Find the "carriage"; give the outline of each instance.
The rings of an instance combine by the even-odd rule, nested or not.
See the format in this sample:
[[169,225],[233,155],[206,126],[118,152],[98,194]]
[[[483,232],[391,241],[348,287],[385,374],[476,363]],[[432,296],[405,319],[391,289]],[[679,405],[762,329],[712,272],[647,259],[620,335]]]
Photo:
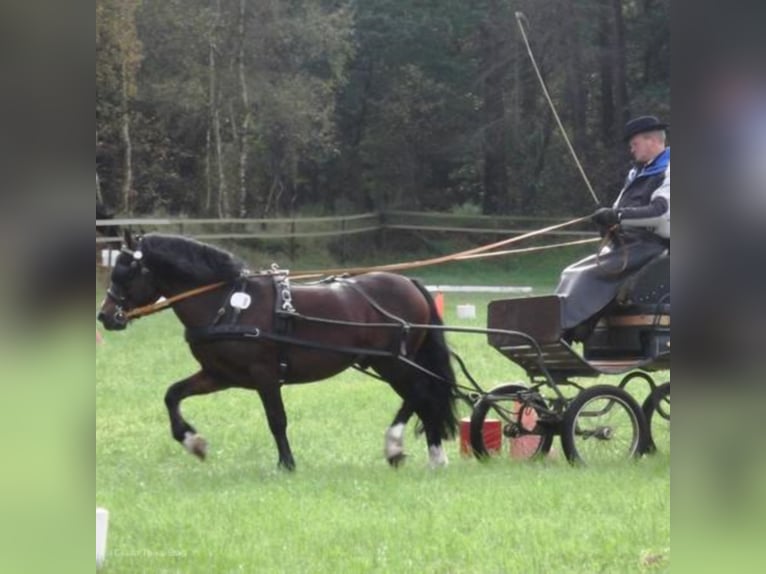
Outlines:
[[[128,232],[98,317],[108,330],[124,329],[130,320],[171,307],[185,327],[186,340],[202,370],[170,386],[165,397],[173,437],[190,452],[204,460],[208,444],[181,415],[180,402],[188,397],[234,387],[254,389],[260,395],[279,454],[279,465],[290,470],[295,465],[286,434],[287,420],[281,396],[281,385],[322,380],[351,367],[385,380],[402,399],[402,405],[386,432],[384,453],[392,467],[404,460],[403,431],[409,419],[417,414],[428,444],[429,464],[439,467],[447,462],[441,441],[457,433],[456,402],[459,398],[471,405],[470,444],[477,457],[486,458],[499,438],[526,444],[526,457],[547,454],[557,434],[570,463],[594,463],[633,457],[669,447],[669,381],[657,385],[652,374],[670,369],[670,340],[669,252],[662,253],[626,281],[581,348],[564,340],[560,326],[560,300],[556,295],[495,301],[489,304],[487,329],[444,325],[433,298],[421,283],[394,273],[377,272],[348,277],[330,277],[312,284],[291,283],[290,273],[276,268],[253,274],[229,252],[185,238],[155,234],[135,239]],[[525,371],[530,382],[504,384],[486,391],[476,382],[457,353],[451,354],[473,386],[457,384],[445,336],[446,332],[469,332],[487,336],[490,345]],[[649,394],[641,406],[625,388],[636,380],[649,385]],[[580,385],[577,378],[622,375],[619,384]],[[488,427],[500,428],[501,437],[489,436]],[[500,425],[487,425],[493,418]]]
[[[488,307],[488,341],[491,346],[525,370],[530,383],[503,384],[483,393],[474,404],[470,424],[470,442],[474,453],[480,458],[489,455],[488,444],[497,445],[499,437],[493,436],[486,423],[488,418],[498,417],[503,438],[525,443],[525,456],[545,455],[551,448],[554,436],[559,435],[564,453],[570,462],[592,462],[642,454],[669,448],[670,386],[669,381],[657,384],[653,375],[670,370],[670,255],[666,250],[622,284],[617,297],[598,320],[593,331],[580,348],[563,339],[560,324],[561,299],[557,295],[494,301]],[[601,384],[585,387],[575,381],[580,378],[597,378],[605,375],[621,376],[618,384]],[[626,389],[628,385],[639,381],[648,386],[648,393],[641,406]]]

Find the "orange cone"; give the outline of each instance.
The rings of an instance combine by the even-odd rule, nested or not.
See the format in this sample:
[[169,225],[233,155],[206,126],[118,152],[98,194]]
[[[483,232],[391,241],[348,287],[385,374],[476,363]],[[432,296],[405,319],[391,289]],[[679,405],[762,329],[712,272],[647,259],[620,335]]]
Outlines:
[[442,292],[438,291],[434,295],[434,301],[439,318],[443,320],[444,306],[444,296]]

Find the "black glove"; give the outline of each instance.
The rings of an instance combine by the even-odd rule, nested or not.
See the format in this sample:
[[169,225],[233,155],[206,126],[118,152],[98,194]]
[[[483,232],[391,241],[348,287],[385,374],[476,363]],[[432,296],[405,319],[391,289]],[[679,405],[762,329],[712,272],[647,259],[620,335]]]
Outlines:
[[615,209],[607,207],[600,208],[591,215],[591,221],[600,227],[609,228],[619,223],[619,217],[617,212]]

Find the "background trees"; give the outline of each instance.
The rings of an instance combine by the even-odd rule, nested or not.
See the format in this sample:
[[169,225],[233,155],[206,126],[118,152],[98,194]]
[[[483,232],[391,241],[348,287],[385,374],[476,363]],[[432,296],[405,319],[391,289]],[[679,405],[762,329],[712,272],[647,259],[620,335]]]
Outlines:
[[513,12],[522,10],[528,18],[530,40],[562,119],[601,199],[607,201],[617,193],[628,158],[619,136],[624,121],[631,115],[651,112],[669,120],[669,0],[355,0],[96,0],[97,188],[108,207],[123,214],[160,213],[228,217],[361,211],[386,207],[556,215],[582,212],[593,207],[545,104],[517,29]]

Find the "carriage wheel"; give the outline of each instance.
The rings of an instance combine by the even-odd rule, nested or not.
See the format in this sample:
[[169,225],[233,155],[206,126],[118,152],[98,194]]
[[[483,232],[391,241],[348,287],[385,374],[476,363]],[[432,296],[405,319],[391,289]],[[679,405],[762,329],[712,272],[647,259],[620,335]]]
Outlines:
[[656,387],[643,404],[642,409],[646,419],[649,431],[649,438],[646,452],[651,453],[658,451],[670,453],[670,382],[668,381]]
[[596,385],[582,391],[572,400],[564,414],[562,424],[562,447],[569,461],[573,463],[601,464],[640,456],[646,447],[648,436],[648,428],[643,412],[633,397],[623,389],[609,385]]
[[[470,441],[475,456],[480,459],[485,459],[491,454],[486,442],[500,443],[502,452],[503,437],[516,441],[520,448],[513,455],[518,458],[531,458],[548,454],[553,441],[553,433],[534,420],[541,420],[547,410],[544,400],[539,395],[531,396],[526,386],[513,384],[497,387],[480,399],[473,409],[470,424]],[[484,422],[489,418],[500,418],[502,431],[500,437],[485,437],[490,440],[485,441]],[[530,421],[534,426],[530,429]]]

